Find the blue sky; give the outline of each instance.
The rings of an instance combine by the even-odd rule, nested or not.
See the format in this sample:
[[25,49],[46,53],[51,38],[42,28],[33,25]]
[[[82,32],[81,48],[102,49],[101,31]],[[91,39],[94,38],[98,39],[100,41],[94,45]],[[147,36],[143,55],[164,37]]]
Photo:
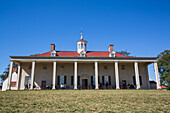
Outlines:
[[[80,39],[81,26],[83,27],[84,39],[88,41],[87,49],[91,51],[108,51],[109,44],[114,44],[114,50],[117,51],[126,50],[131,53],[132,56],[143,57],[155,57],[161,52],[167,49],[170,49],[170,0],[20,0],[0,0],[0,51],[1,55],[0,72],[1,75],[6,67],[10,62],[10,56],[26,56],[31,54],[40,53],[46,52],[50,50],[50,44],[55,42],[56,46],[56,50],[76,50],[76,41]],[[153,65],[149,67],[151,77],[154,78]]]

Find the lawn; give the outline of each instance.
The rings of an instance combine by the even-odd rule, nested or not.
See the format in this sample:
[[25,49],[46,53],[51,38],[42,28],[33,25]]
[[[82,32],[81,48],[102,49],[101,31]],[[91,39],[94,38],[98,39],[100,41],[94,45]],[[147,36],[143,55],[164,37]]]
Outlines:
[[54,112],[168,112],[170,113],[170,91],[156,90],[53,90],[44,90],[40,91],[12,91],[0,92],[0,112]]

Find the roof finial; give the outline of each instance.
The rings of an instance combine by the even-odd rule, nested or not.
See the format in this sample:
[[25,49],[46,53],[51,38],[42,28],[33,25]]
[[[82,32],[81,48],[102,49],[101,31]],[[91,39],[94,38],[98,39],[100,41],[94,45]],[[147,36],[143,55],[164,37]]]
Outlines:
[[83,40],[83,34],[82,31],[83,33],[82,29],[82,25],[81,27],[81,40]]

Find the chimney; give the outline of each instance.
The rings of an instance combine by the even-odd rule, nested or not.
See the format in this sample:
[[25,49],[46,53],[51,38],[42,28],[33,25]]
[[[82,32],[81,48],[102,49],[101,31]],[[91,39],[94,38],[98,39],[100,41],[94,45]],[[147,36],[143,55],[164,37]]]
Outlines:
[[51,44],[51,51],[55,50],[55,44]]
[[113,50],[113,45],[109,45],[109,52],[112,52]]

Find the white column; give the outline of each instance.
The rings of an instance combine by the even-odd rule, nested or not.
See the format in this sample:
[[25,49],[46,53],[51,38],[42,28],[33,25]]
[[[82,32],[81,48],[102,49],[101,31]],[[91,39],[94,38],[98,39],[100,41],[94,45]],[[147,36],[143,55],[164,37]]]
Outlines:
[[120,89],[119,84],[119,77],[118,66],[118,62],[115,62],[115,75],[116,85],[116,89]]
[[154,62],[154,66],[156,79],[157,85],[157,89],[161,89],[160,83],[159,74],[157,62]]
[[54,61],[53,64],[53,89],[52,87],[53,90],[57,88],[55,87],[56,85],[56,61]]
[[74,89],[77,89],[77,62],[74,62]]
[[17,90],[19,90],[19,86],[20,78],[20,67],[21,67],[19,63],[18,65],[18,72],[17,76],[18,74],[17,78],[17,82],[16,86]]
[[11,83],[12,73],[13,65],[13,61],[11,61],[10,64],[9,74],[8,77],[9,75],[8,80],[8,85],[7,89],[10,90],[11,88]]
[[95,89],[99,89],[98,86],[98,62],[95,62]]
[[33,90],[34,82],[34,78],[35,66],[35,60],[34,62],[33,60],[32,65],[31,78],[31,88],[29,89]]
[[135,69],[135,73],[136,83],[136,89],[140,89],[140,84],[139,75],[138,62],[135,62],[134,65]]

